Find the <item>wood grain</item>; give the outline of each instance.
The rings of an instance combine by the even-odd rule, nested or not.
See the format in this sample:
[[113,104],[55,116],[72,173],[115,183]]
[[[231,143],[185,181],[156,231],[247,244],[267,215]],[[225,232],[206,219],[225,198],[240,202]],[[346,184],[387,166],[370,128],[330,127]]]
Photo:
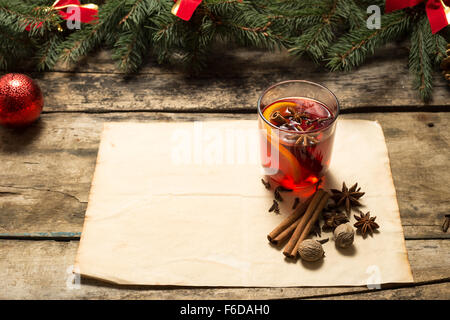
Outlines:
[[31,74],[41,86],[46,99],[45,112],[56,112],[67,111],[76,112],[135,111],[161,111],[172,112],[202,111],[219,112],[242,111],[253,112],[256,108],[257,99],[264,89],[279,81],[294,79],[303,79],[322,83],[336,94],[344,111],[381,110],[396,108],[409,110],[419,108],[446,107],[449,103],[449,88],[441,74],[435,73],[433,100],[428,103],[421,101],[412,86],[412,80],[407,67],[408,51],[405,45],[391,45],[379,51],[374,57],[368,59],[364,65],[354,71],[331,73],[323,67],[315,65],[305,58],[295,60],[284,51],[271,53],[266,51],[236,50],[211,56],[211,63],[209,68],[199,75],[191,76],[174,67],[160,66],[150,60],[137,75],[125,76],[117,72],[108,52],[102,51],[79,65],[75,72],[61,67],[58,72],[36,73]]
[[450,280],[442,283],[419,285],[409,287],[386,290],[373,290],[369,292],[358,292],[334,296],[316,297],[312,299],[319,299],[348,300],[352,299],[365,300],[421,300],[425,299],[430,300],[450,300]]
[[[81,232],[92,176],[94,170],[102,123],[112,121],[187,121],[198,120],[198,115],[181,113],[141,113],[77,114],[45,114],[38,123],[22,131],[0,130],[0,219],[0,237],[77,238]],[[450,234],[442,232],[440,228],[444,214],[448,213],[450,202],[450,173],[448,169],[450,134],[446,127],[450,119],[450,113],[375,113],[343,115],[343,118],[378,120],[383,128],[388,146],[392,170],[406,238],[450,238]],[[257,115],[208,114],[201,117],[206,120],[229,119],[255,119]],[[427,123],[433,123],[434,127],[429,127]]]
[[[119,286],[83,278],[79,288],[74,287],[70,274],[78,245],[77,241],[60,242],[50,241],[33,241],[3,240],[0,253],[0,299],[145,299],[267,299],[290,298],[307,298],[334,295],[340,295],[346,293],[363,293],[371,291],[366,287],[270,288],[206,288],[133,286]],[[410,261],[416,283],[423,294],[423,299],[436,297],[434,290],[424,290],[426,282],[450,281],[450,273],[445,262],[450,260],[450,241],[442,240],[410,240],[406,242]],[[388,297],[388,292],[400,286],[383,286],[384,291],[377,291]]]
[[[314,65],[306,59],[295,60],[284,51],[270,53],[265,51],[241,49],[221,51],[212,55],[210,67],[197,76],[190,76],[176,67],[161,66],[149,60],[137,75],[127,76],[117,71],[107,50],[87,58],[75,68],[60,65],[55,72],[31,73],[41,86],[45,96],[44,113],[40,121],[23,130],[0,129],[0,299],[143,299],[242,299],[304,298],[371,299],[450,299],[450,274],[447,267],[450,257],[450,233],[443,233],[439,227],[450,206],[450,173],[447,162],[450,157],[449,104],[449,86],[436,71],[433,100],[423,104],[413,87],[407,67],[408,47],[405,43],[387,45],[361,67],[350,73],[330,73],[323,67]],[[345,118],[378,120],[383,127],[388,147],[410,262],[416,283],[410,286],[389,285],[375,292],[364,287],[332,288],[211,288],[121,287],[85,278],[79,289],[70,285],[69,276],[77,248],[80,236],[103,122],[115,121],[183,121],[229,119],[255,119],[256,101],[261,92],[268,86],[276,82],[290,79],[305,79],[322,83],[337,93]],[[29,241],[38,239],[65,241]],[[403,111],[399,113],[384,113],[387,111]]]

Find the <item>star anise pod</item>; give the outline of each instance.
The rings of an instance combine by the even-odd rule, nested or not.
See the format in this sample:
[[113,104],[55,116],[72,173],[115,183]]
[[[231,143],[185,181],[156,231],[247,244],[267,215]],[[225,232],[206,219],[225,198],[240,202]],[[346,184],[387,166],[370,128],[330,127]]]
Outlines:
[[314,236],[321,237],[321,231],[320,224],[319,220],[317,220],[314,225],[313,228],[312,227],[309,235]]
[[354,215],[354,216],[357,221],[354,225],[362,234],[364,236],[367,232],[368,230],[371,234],[374,230],[379,228],[379,226],[375,221],[376,217],[370,217],[370,211],[365,214],[361,212],[360,211],[360,216]]
[[332,209],[332,210],[328,212],[324,212],[323,215],[324,223],[322,227],[322,230],[333,230],[339,225],[344,223],[349,222],[347,215],[335,209]]
[[295,143],[295,145],[300,145],[304,147],[305,147],[316,144],[320,141],[316,138],[318,134],[317,133],[313,134],[314,133],[309,134],[307,132],[311,130],[314,126],[311,126],[305,129],[306,130],[302,129],[300,125],[297,125],[296,128],[300,130],[302,134],[299,136]]
[[309,120],[309,115],[303,111],[301,112],[295,112],[293,115],[293,119],[297,122],[301,124],[303,120]]
[[333,192],[332,198],[335,202],[337,207],[344,205],[346,210],[347,214],[350,214],[352,206],[359,206],[362,204],[357,200],[360,198],[366,193],[360,191],[360,187],[359,189],[356,182],[349,190],[346,185],[344,181],[343,183],[342,190],[340,191],[336,189],[331,189],[332,194]]

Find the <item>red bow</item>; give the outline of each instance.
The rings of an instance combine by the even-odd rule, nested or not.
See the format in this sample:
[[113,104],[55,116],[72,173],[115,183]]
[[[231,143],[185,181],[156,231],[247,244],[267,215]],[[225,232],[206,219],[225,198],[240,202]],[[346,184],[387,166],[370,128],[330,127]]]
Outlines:
[[179,1],[173,0],[176,1],[175,5],[173,6],[171,12],[178,17],[186,21],[190,20],[195,10],[200,4],[203,0],[177,0]]
[[[93,21],[98,19],[98,6],[94,4],[81,5],[79,0],[56,0],[53,4],[49,9],[52,10],[58,10],[59,15],[65,20],[79,21],[83,23],[89,23]],[[42,26],[42,22],[41,22],[35,26],[33,25],[28,25],[26,28],[27,31],[31,31],[31,27],[39,28]],[[72,10],[68,12],[67,8],[78,8],[80,15],[75,15]]]
[[[431,28],[433,34],[450,24],[450,0],[428,0],[426,4],[426,11],[429,21]],[[386,0],[385,12],[388,13],[393,11],[415,6],[422,2],[427,0]]]
[[[200,4],[203,0],[174,0],[175,4],[172,8],[171,12],[178,17],[186,21],[190,20],[193,14],[196,9]],[[242,2],[242,0],[237,1]]]

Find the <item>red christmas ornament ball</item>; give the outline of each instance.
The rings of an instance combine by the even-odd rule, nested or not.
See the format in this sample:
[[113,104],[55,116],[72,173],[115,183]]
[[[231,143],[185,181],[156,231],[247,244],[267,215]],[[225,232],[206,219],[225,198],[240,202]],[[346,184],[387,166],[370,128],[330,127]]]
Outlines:
[[29,77],[25,75],[16,73],[9,73],[0,78],[0,124],[5,126],[14,127],[21,127],[29,124],[38,119],[43,109],[44,101],[42,93],[38,85]]

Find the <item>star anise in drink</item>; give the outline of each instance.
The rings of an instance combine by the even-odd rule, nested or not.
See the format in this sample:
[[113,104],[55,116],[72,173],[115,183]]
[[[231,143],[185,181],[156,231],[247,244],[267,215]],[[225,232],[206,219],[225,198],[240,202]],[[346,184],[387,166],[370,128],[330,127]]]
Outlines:
[[293,119],[297,122],[301,124],[303,120],[309,120],[309,118],[310,118],[308,114],[304,112],[297,112],[293,115]]
[[379,228],[379,226],[375,221],[376,217],[370,217],[370,211],[365,214],[361,212],[360,211],[360,216],[354,215],[354,216],[357,221],[354,225],[361,233],[364,237],[368,231],[372,234],[374,230]]
[[298,138],[295,143],[296,146],[301,145],[299,146],[307,147],[311,145],[317,144],[319,142],[317,138],[316,138],[318,134],[316,133],[307,133],[314,127],[313,125],[305,129],[302,129],[301,125],[296,125],[296,127],[301,133],[301,134]]
[[357,200],[362,197],[366,193],[360,191],[361,188],[358,188],[358,184],[356,182],[351,188],[347,188],[345,182],[343,182],[342,190],[340,191],[336,189],[331,189],[332,194],[333,192],[332,198],[335,202],[337,207],[344,205],[346,210],[347,214],[350,214],[352,206],[359,206],[362,204]]

